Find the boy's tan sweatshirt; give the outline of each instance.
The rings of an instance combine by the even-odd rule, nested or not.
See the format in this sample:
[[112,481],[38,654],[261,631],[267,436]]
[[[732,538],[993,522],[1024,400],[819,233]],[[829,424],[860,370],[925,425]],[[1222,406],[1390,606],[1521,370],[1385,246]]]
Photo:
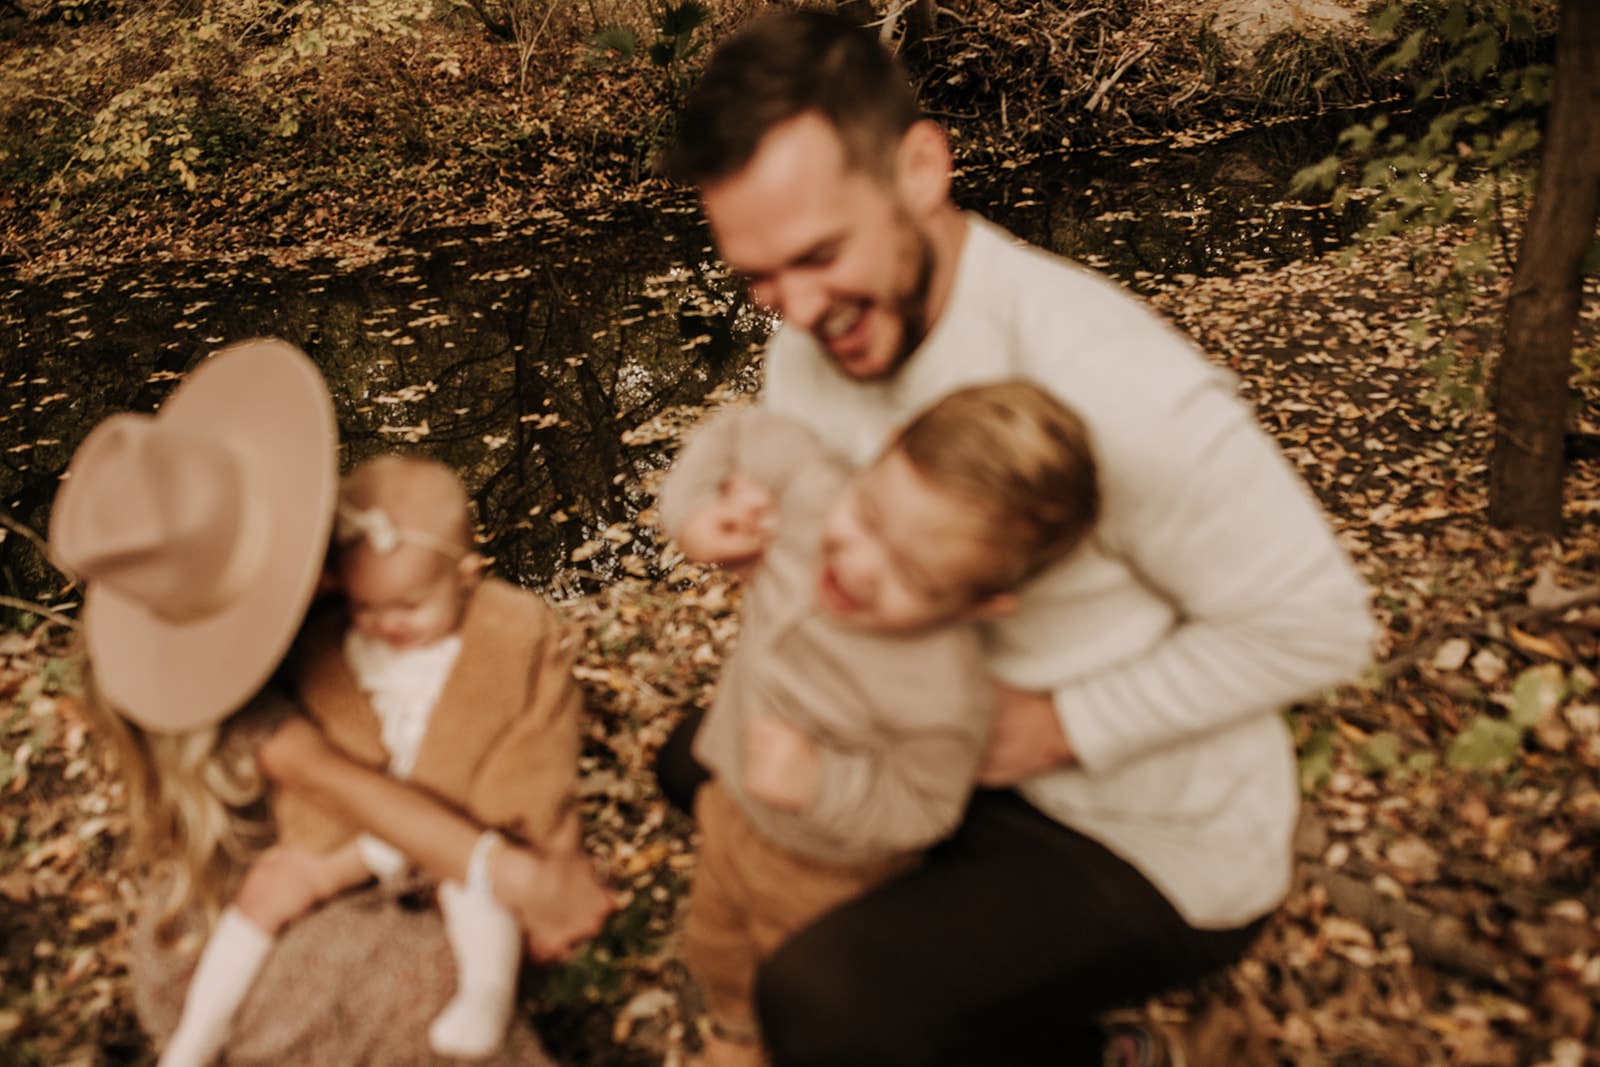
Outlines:
[[[850,627],[815,603],[822,525],[827,509],[849,481],[849,470],[799,424],[760,408],[721,411],[693,433],[660,492],[659,509],[666,532],[675,535],[698,509],[715,498],[726,478],[737,472],[764,484],[777,500],[777,533],[745,587],[739,641],[724,667],[716,698],[695,740],[694,754],[723,784],[758,830],[778,845],[821,862],[850,864],[921,849],[948,834],[958,824],[973,786],[990,723],[991,689],[975,624],[952,623],[904,635]],[[743,787],[742,742],[745,725],[762,715],[776,715],[811,736],[821,755],[820,789],[810,809],[798,815],[778,810],[750,797]]]

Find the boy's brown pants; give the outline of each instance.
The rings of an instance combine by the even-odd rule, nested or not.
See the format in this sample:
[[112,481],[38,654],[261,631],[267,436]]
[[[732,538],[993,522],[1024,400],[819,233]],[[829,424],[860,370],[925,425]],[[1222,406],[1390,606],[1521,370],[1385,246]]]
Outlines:
[[913,858],[901,855],[863,865],[832,865],[795,855],[761,837],[717,779],[700,786],[694,803],[700,837],[698,860],[683,932],[683,959],[703,991],[711,1016],[728,1037],[754,1037],[753,986],[757,967],[794,932],[830,910],[910,867]]

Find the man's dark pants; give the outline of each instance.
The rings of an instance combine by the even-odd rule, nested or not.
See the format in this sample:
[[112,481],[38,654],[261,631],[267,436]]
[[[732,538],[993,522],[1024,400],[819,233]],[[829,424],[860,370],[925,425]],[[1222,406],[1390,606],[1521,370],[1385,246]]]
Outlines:
[[[1013,790],[978,790],[959,828],[908,874],[841,906],[794,936],[761,966],[756,985],[757,1012],[774,1067],[1075,1067],[1099,1067],[1102,1036],[1094,1016],[1188,984],[1236,960],[1256,938],[1265,919],[1229,931],[1192,928],[1141,873],[1096,842],[1044,816]],[[679,810],[691,811],[695,791],[707,776],[690,751],[701,715],[693,712],[673,733],[657,758],[657,774],[664,793]]]

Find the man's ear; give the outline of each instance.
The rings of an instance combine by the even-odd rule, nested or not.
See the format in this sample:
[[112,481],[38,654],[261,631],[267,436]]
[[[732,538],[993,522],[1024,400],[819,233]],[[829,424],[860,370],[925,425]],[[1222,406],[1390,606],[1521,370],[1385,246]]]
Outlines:
[[475,552],[469,552],[460,558],[457,563],[458,574],[463,584],[470,584],[480,580],[487,565],[487,561],[482,556]]
[[934,211],[948,200],[950,193],[951,152],[945,132],[939,124],[929,119],[922,119],[910,126],[901,137],[895,160],[895,180],[902,200],[914,214],[922,215]]
[[1020,606],[1020,600],[1017,594],[1008,592],[992,595],[976,603],[969,609],[968,616],[975,621],[991,621],[1015,614]]

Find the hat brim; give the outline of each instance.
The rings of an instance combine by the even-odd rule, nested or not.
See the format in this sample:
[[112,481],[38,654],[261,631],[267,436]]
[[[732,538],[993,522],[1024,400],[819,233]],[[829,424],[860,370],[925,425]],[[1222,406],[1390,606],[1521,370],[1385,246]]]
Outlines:
[[196,621],[176,624],[151,613],[140,603],[93,582],[86,591],[82,621],[88,654],[101,692],[130,720],[160,733],[183,731],[217,723],[246,703],[269,679],[287,653],[309,607],[326,557],[337,492],[337,423],[322,374],[299,349],[279,340],[254,340],[229,347],[194,369],[158,411],[156,418],[191,433],[216,437],[241,450],[260,474],[265,519],[271,525],[264,559],[253,579],[230,606]]

